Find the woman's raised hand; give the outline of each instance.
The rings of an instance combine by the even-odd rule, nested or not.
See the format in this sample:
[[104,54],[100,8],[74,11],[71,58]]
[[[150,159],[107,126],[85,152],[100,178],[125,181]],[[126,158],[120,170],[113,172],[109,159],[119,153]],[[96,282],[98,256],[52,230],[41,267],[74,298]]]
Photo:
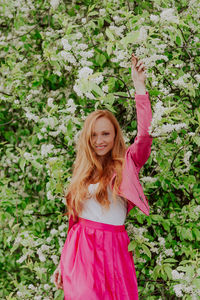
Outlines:
[[134,54],[132,54],[131,61],[131,73],[132,79],[134,83],[136,82],[140,82],[144,83],[146,78],[145,69],[145,67],[141,59],[140,61]]
[[53,275],[54,281],[55,286],[56,284],[57,289],[63,289],[63,285],[61,273],[60,265],[60,263],[54,272]]
[[134,54],[132,54],[131,61],[131,75],[136,91],[137,94],[145,94],[146,92],[145,85],[146,75],[145,71],[145,67],[141,59],[140,61]]

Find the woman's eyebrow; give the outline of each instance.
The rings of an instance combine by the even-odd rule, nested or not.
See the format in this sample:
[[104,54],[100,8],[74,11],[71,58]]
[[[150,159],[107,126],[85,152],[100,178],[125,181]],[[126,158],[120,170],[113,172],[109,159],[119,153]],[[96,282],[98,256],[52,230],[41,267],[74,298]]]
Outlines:
[[[99,133],[107,133],[111,131],[108,130],[104,130]],[[94,130],[93,134],[96,133]]]

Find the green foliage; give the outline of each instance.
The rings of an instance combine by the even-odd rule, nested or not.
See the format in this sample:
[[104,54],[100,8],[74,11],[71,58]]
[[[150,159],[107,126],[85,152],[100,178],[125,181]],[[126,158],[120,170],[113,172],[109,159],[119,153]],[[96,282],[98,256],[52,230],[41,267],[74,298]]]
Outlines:
[[130,238],[129,250],[133,253],[137,273],[139,294],[139,299],[198,299],[200,295],[199,243],[200,239],[200,188],[199,184],[200,146],[200,96],[199,53],[200,45],[199,22],[199,1],[172,0],[136,1],[113,0],[100,2],[95,0],[73,1],[56,0],[52,1],[16,1],[10,0],[1,2],[0,72],[1,76],[0,99],[0,159],[1,163],[0,182],[0,267],[2,271],[0,275],[0,299],[64,299],[63,290],[57,290],[53,283],[52,275],[57,265],[66,237],[68,222],[67,217],[62,215],[65,211],[65,202],[64,195],[71,178],[72,165],[75,157],[75,141],[87,115],[95,109],[108,109],[115,114],[122,128],[127,145],[133,142],[137,132],[137,123],[134,98],[134,91],[130,69],[130,58],[133,51],[147,65],[147,80],[146,85],[149,92],[153,111],[151,133],[154,138],[151,155],[140,173],[140,178],[150,205],[151,212],[149,218],[134,208],[127,217],[126,225]]

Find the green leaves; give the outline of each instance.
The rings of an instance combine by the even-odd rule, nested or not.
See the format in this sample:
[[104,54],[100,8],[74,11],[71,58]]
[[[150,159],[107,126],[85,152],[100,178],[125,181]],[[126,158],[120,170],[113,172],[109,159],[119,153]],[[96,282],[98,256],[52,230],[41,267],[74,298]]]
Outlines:
[[125,37],[121,39],[120,43],[125,47],[127,47],[128,44],[133,44],[137,42],[139,35],[139,31],[133,31],[129,33],[125,36]]
[[105,63],[106,62],[106,58],[102,53],[98,53],[95,58],[96,64],[102,67]]
[[[199,209],[200,199],[199,176],[200,117],[199,102],[200,97],[198,68],[200,63],[198,34],[199,30],[199,1],[192,1],[189,15],[186,11],[186,1],[175,1],[173,5],[174,12],[167,11],[168,20],[162,22],[163,10],[172,8],[167,1],[156,0],[152,10],[152,1],[95,1],[85,0],[80,4],[62,0],[56,9],[50,8],[49,1],[32,1],[32,7],[23,2],[23,11],[12,3],[3,1],[1,52],[0,133],[1,137],[0,220],[0,264],[2,271],[0,275],[0,299],[12,299],[21,298],[29,300],[38,297],[61,300],[64,296],[62,290],[54,290],[51,277],[60,256],[61,244],[65,242],[68,218],[62,215],[66,208],[64,195],[71,178],[73,163],[76,156],[75,141],[87,115],[97,109],[108,109],[114,113],[119,122],[127,143],[133,142],[138,125],[134,99],[128,96],[127,89],[133,96],[135,87],[130,76],[130,57],[133,51],[147,66],[146,88],[149,92],[153,115],[159,119],[162,109],[166,109],[155,127],[159,135],[153,139],[150,157],[139,173],[142,178],[146,178],[143,182],[144,192],[149,201],[151,215],[147,216],[135,208],[131,209],[127,222],[131,226],[128,231],[130,242],[128,249],[133,252],[135,265],[139,284],[139,299],[170,299],[178,297],[172,286],[179,284],[186,287],[183,298],[188,300],[199,287],[199,261],[200,224]],[[162,126],[178,125],[183,122],[187,123],[187,127],[162,134]],[[42,245],[51,247],[45,257],[39,256],[38,251]],[[186,279],[173,279],[174,271],[183,272]],[[53,145],[52,151],[47,151],[41,156],[42,145]],[[173,22],[173,14],[178,16],[178,23]],[[194,290],[190,293],[186,291],[188,287]],[[65,49],[65,58],[60,54]],[[61,39],[65,38],[65,48]],[[82,69],[82,79],[78,77]],[[45,289],[47,282],[50,287]],[[29,289],[31,283],[34,287]]]
[[144,244],[141,245],[141,246],[145,254],[151,259],[151,253],[148,247]]

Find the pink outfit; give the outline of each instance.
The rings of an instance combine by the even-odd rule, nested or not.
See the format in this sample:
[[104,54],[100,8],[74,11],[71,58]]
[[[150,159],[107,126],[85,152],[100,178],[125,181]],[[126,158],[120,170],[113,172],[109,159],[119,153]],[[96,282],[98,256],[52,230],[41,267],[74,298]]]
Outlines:
[[75,224],[69,233],[63,249],[60,264],[64,290],[64,300],[138,300],[137,281],[132,253],[128,251],[128,245],[130,241],[124,225],[114,225],[97,222],[81,218],[79,218],[79,222]]
[[[130,241],[124,225],[112,225],[81,218],[76,216],[75,221],[70,215],[67,236],[61,255],[60,264],[64,290],[65,300],[138,300],[137,281],[132,253],[128,251],[128,245]],[[151,106],[148,91],[145,95],[139,95],[135,94],[137,117],[137,135],[132,145],[127,150],[125,156],[125,166],[123,172],[123,178],[121,183],[119,196],[128,199],[127,215],[134,206],[137,206],[144,214],[149,215],[149,206],[141,185],[139,179],[139,172],[141,168],[147,160],[151,151],[152,137],[148,134],[148,129],[151,123],[152,117]],[[109,186],[113,188],[114,179],[116,175],[114,173]]]

